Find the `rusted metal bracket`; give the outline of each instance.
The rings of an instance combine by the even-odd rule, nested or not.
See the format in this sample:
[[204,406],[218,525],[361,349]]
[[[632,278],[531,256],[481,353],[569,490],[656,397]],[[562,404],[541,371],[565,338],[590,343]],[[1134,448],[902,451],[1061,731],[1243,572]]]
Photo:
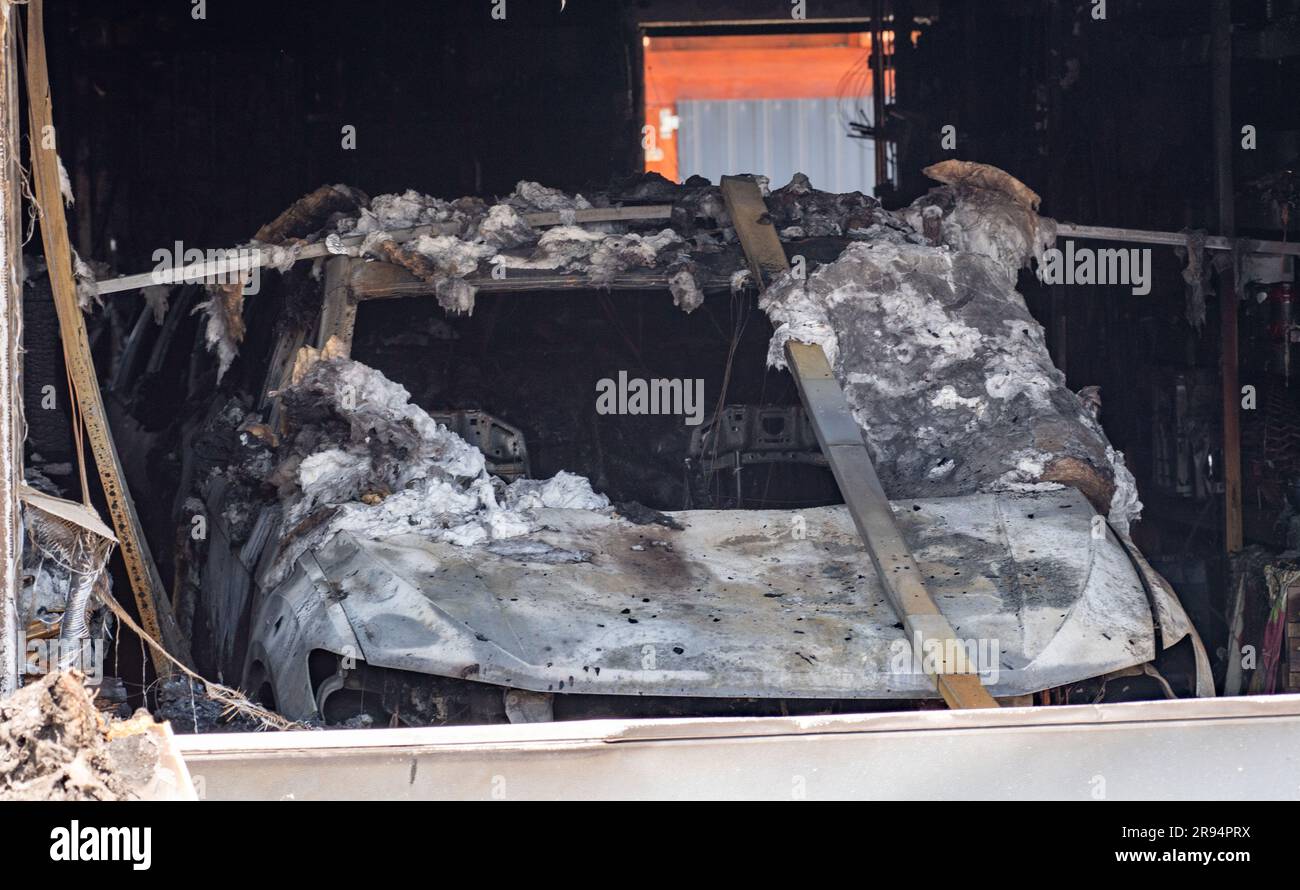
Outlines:
[[[821,447],[892,606],[901,621],[912,649],[927,653],[921,661],[946,703],[953,708],[992,708],[999,707],[970,665],[965,663],[963,647],[956,644],[956,634],[928,592],[916,562],[893,517],[892,508],[876,474],[858,426],[820,345],[788,340],[784,352]],[[750,177],[722,177],[722,190],[727,209],[757,285],[764,288],[767,276],[788,270],[789,264],[757,185]]]
[[[180,631],[143,533],[111,434],[72,273],[72,256],[60,188],[59,160],[52,140],[47,143],[46,136],[55,134],[43,32],[42,0],[30,0],[28,7],[27,50],[27,75],[32,151],[32,171],[49,274],[64,347],[65,360],[116,532],[143,628],[183,664],[192,664],[188,643]],[[162,655],[153,651],[153,662],[160,675],[170,675],[173,666]]]

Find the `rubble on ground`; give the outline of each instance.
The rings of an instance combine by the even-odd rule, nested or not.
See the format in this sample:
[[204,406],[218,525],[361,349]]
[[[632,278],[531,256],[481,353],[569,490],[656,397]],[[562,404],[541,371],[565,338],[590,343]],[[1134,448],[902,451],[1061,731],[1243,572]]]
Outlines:
[[210,695],[204,683],[182,675],[160,680],[155,687],[155,704],[151,712],[159,722],[168,722],[176,734],[220,732],[251,732],[265,729],[265,724],[251,716],[230,708],[228,702]]
[[92,692],[84,685],[84,677],[75,670],[48,674],[0,701],[0,800],[123,800],[147,797],[160,769],[161,751],[157,738],[139,726],[108,722],[94,706]]

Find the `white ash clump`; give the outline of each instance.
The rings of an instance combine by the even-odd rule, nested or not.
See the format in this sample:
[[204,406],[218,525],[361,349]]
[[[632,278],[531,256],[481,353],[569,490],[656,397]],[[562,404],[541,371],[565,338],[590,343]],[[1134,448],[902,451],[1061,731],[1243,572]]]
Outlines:
[[600,510],[610,507],[608,498],[595,492],[587,478],[567,471],[561,471],[549,480],[520,479],[512,483],[507,489],[507,502],[512,508],[535,510],[544,508],[565,509]]
[[483,212],[483,203],[473,198],[452,202],[408,190],[400,194],[388,194],[375,196],[366,207],[361,208],[359,216],[338,221],[337,232],[343,235],[369,235],[438,224],[454,224],[462,231],[467,231]]
[[157,325],[163,325],[168,308],[171,290],[170,286],[164,285],[152,285],[141,289],[141,294],[150,310]]
[[570,196],[560,190],[544,186],[535,182],[522,180],[517,183],[515,191],[502,202],[522,211],[547,211],[563,213],[576,210],[592,208],[592,204],[580,194]]
[[635,233],[609,236],[597,244],[590,256],[590,265],[586,273],[594,284],[608,286],[618,274],[634,268],[651,268],[663,261],[663,254],[670,249],[683,247],[685,241],[671,229],[666,228],[652,235],[642,235]]
[[937,189],[901,215],[913,219],[919,233],[937,193],[945,204],[941,245],[918,244],[889,224],[887,240],[852,243],[836,261],[822,266],[802,281],[784,274],[767,290],[760,302],[776,328],[767,360],[773,367],[785,366],[784,345],[791,338],[823,347],[845,392],[885,487],[892,497],[949,496],[992,491],[1031,491],[1073,484],[1123,529],[1141,510],[1131,476],[1094,417],[1051,362],[1042,330],[1015,289],[1016,272],[1042,247],[1041,233],[1051,227],[1012,197],[964,182]]
[[342,530],[373,539],[413,534],[462,546],[476,546],[525,536],[537,530],[536,512],[542,508],[599,510],[610,507],[607,498],[594,492],[586,478],[563,472],[549,480],[519,480],[508,486],[488,474],[483,454],[412,402],[408,391],[373,368],[347,358],[320,360],[283,394],[286,415],[296,431],[274,479],[280,483],[284,544],[267,583],[275,583],[285,575],[301,553],[318,546]]
[[449,235],[421,235],[407,246],[430,261],[438,274],[449,277],[462,278],[477,271],[480,262],[494,255],[496,251],[492,246],[484,243],[465,241]]
[[505,202],[491,207],[484,218],[478,222],[477,233],[478,239],[484,244],[498,249],[519,247],[536,243],[539,236],[538,231],[529,225],[517,209]]
[[538,239],[534,250],[529,255],[503,254],[493,259],[508,269],[527,269],[586,274],[594,286],[609,287],[621,273],[640,268],[667,268],[675,303],[688,312],[699,306],[703,296],[690,261],[688,243],[670,227],[656,233],[616,232],[610,223],[597,226],[561,225],[545,230]]
[[[84,312],[89,312],[96,306],[103,306],[103,301],[98,292],[97,272],[93,265],[84,260],[73,249],[72,254],[75,287],[79,308]],[[94,264],[101,267],[102,271],[106,272],[108,268],[101,264]]]
[[684,240],[671,229],[664,229],[655,234],[617,233],[574,225],[562,225],[546,230],[537,241],[536,249],[528,256],[502,255],[493,261],[500,262],[508,269],[529,269],[586,273],[594,285],[607,287],[619,274],[635,268],[652,268],[661,265],[688,261]]
[[1140,518],[1143,505],[1139,498],[1135,479],[1125,463],[1124,455],[1107,445],[1107,458],[1113,468],[1116,486],[1110,504],[1108,518],[1112,525],[1125,535],[1129,533],[1132,522]]
[[919,232],[924,232],[926,215],[939,223],[940,242],[956,251],[979,254],[994,259],[1008,281],[1014,284],[1019,269],[1028,265],[1030,260],[1041,264],[1044,253],[1056,241],[1056,226],[1054,221],[1042,218],[1032,211],[987,190],[971,189],[960,195],[953,188],[936,189],[903,212],[903,217]]
[[[475,290],[465,278],[477,271],[481,262],[494,256],[504,243],[510,242],[523,220],[513,220],[509,213],[498,212],[493,217],[484,201],[476,198],[465,198],[449,201],[408,190],[400,194],[378,195],[362,208],[358,217],[336,220],[336,233],[343,236],[364,235],[359,246],[339,250],[351,255],[386,259],[403,265],[434,285],[436,298],[446,311],[458,314],[471,314],[474,304]],[[405,230],[433,226],[431,231],[420,233],[411,239]],[[490,219],[488,229],[481,237],[478,233],[481,223]]]
[[576,225],[559,225],[545,230],[538,239],[535,249],[527,256],[501,254],[500,260],[507,269],[536,269],[568,272],[588,269],[591,253],[610,235],[605,229],[590,228]]
[[688,266],[681,266],[669,276],[669,288],[675,306],[689,314],[704,303],[704,294],[698,283],[692,267]]
[[209,298],[195,306],[191,314],[205,314],[204,338],[207,350],[218,357],[217,381],[220,382],[236,358],[245,333],[243,317],[243,284],[236,283],[225,285],[206,285],[205,291]]

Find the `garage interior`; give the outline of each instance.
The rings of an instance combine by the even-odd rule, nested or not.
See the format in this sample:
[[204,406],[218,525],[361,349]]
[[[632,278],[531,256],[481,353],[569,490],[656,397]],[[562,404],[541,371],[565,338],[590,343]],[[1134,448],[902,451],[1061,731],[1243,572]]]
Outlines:
[[[1029,707],[1300,693],[1300,398],[1290,384],[1300,323],[1293,315],[1300,112],[1284,91],[1300,64],[1300,0],[840,0],[380,3],[125,5],[49,0],[36,36],[28,5],[6,7],[7,317],[7,591],[0,614],[0,691],[19,694],[58,668],[81,667],[97,709],[120,719],[143,707],[178,734],[293,728],[381,728],[625,718],[828,715],[975,707]],[[867,641],[977,636],[996,626],[1015,636],[998,681],[943,660],[891,685]],[[1047,274],[1047,251],[1123,250],[1126,279]],[[624,630],[546,631],[601,604],[620,625],[680,622],[642,647]],[[675,410],[630,409],[626,381],[677,381]],[[440,485],[476,507],[398,517],[399,501]],[[429,617],[406,606],[420,569],[450,592]],[[309,641],[311,622],[347,613],[346,645]],[[280,602],[299,624],[301,650],[276,650]],[[100,641],[102,648],[43,659],[40,641]],[[994,514],[1009,558],[973,530]],[[232,279],[222,249],[261,251]],[[809,526],[827,542],[817,557],[794,555]],[[46,68],[49,106],[33,100],[35,58]],[[903,302],[938,319],[899,328]],[[825,638],[783,629],[806,613]],[[450,469],[466,442],[479,471]],[[1050,633],[1027,617],[1060,607]],[[1145,623],[1122,647],[1133,608]],[[880,680],[843,679],[853,664]]]

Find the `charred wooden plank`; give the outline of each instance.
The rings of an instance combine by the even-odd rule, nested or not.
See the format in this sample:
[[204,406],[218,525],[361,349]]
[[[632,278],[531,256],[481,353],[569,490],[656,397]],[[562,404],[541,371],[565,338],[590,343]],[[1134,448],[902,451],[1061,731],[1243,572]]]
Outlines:
[[[964,659],[954,631],[927,590],[919,568],[893,517],[892,509],[870,459],[862,435],[821,346],[789,340],[785,348],[788,364],[820,444],[889,601],[904,627],[910,645],[927,653],[921,664],[931,673],[937,689],[950,708],[995,708],[999,706]],[[722,192],[752,273],[759,282],[790,267],[756,183],[749,177],[722,177]]]

